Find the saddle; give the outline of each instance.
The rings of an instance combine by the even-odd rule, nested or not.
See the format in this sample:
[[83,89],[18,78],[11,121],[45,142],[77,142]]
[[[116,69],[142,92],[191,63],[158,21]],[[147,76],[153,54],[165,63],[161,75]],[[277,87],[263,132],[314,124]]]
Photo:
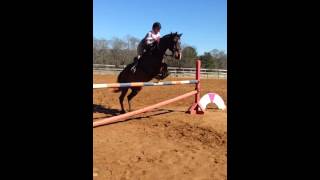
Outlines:
[[[158,49],[159,45],[158,47],[158,43],[154,42],[152,45],[146,46],[145,45],[144,51],[140,58],[141,58],[146,54],[147,54],[151,56],[153,51],[157,49]],[[134,60],[134,64],[131,69],[131,70],[134,74],[139,63],[139,61],[137,57],[135,57]]]

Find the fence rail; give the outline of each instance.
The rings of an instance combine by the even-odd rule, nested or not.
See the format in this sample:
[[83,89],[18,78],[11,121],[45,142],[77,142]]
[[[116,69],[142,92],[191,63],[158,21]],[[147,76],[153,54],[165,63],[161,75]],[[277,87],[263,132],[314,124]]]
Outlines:
[[[116,67],[115,65],[95,64],[93,64],[93,69],[94,73],[109,74],[117,74],[121,72],[125,66],[125,65],[120,66]],[[207,69],[203,68],[200,70],[200,74],[202,78],[209,78],[226,79],[227,77],[227,70],[219,69]],[[191,76],[193,77],[196,71],[196,68],[186,68],[172,67],[168,67],[168,69],[170,72],[172,76],[181,77],[187,77]]]

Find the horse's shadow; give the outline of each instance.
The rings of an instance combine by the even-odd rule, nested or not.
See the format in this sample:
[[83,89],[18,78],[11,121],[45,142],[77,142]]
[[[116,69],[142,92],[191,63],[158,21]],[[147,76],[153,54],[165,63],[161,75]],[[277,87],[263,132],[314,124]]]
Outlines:
[[[102,113],[107,115],[106,117],[92,118],[97,120],[99,120],[98,119],[110,117],[120,115],[120,110],[116,109],[108,108],[106,108],[100,105],[95,105],[94,103],[93,108],[93,112],[96,113]],[[142,116],[141,116],[129,118],[126,120],[124,120],[121,122],[135,119],[140,119],[149,118],[155,116],[157,116],[174,112],[185,112],[183,111],[182,111],[166,109],[160,108],[162,109],[157,108],[151,111],[148,111],[148,113],[152,113],[147,115],[146,115],[143,113],[141,113],[145,115]]]
[[116,109],[106,108],[100,105],[93,104],[93,113],[101,113],[113,116],[120,115],[120,113],[121,115],[120,110]]

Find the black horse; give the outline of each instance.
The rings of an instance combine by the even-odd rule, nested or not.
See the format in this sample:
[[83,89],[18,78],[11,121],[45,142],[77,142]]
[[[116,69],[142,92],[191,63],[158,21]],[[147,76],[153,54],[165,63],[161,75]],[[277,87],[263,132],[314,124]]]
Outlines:
[[[180,60],[182,55],[181,53],[180,40],[181,34],[175,33],[167,34],[160,39],[160,43],[148,52],[145,53],[140,57],[139,62],[134,73],[131,70],[134,64],[134,62],[126,66],[118,76],[117,81],[118,83],[139,82],[148,82],[154,78],[161,79],[165,79],[166,75],[159,77],[159,73],[168,71],[166,64],[162,62],[167,49],[168,49],[172,52],[172,56],[176,59]],[[121,107],[121,113],[126,113],[123,105],[123,101],[129,89],[132,89],[131,93],[127,96],[129,107],[129,111],[131,111],[131,106],[130,102],[138,93],[143,87],[127,87],[123,88],[119,88],[113,92],[117,92],[121,91],[121,94],[119,98],[120,103]]]

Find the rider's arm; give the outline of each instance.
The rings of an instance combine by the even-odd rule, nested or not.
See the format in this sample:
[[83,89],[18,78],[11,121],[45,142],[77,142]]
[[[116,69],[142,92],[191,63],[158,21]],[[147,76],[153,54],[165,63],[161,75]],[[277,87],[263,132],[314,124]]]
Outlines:
[[148,33],[145,39],[146,39],[146,44],[148,45],[153,43],[154,41],[153,37],[151,32],[148,32]]

